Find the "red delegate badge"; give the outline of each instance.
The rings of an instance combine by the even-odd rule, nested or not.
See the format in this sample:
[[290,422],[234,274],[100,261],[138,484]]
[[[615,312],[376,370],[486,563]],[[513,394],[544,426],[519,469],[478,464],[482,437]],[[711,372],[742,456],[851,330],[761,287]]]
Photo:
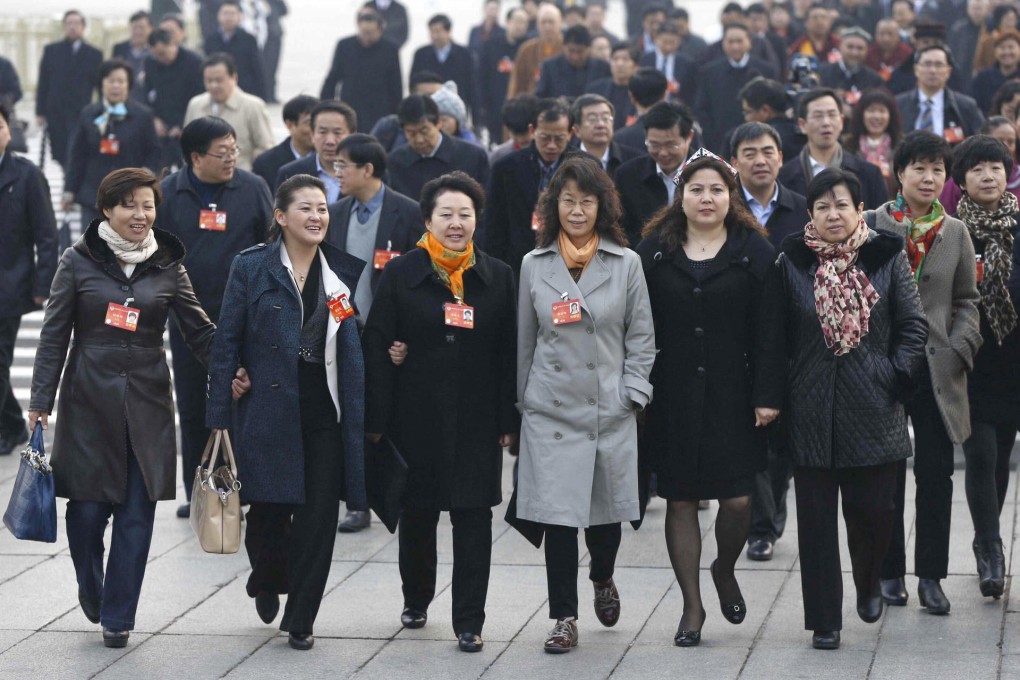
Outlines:
[[126,306],[127,302],[131,302],[133,299],[129,298],[125,305],[120,305],[113,302],[109,303],[105,321],[106,325],[132,332],[136,332],[140,313],[139,309]]
[[216,210],[216,204],[210,204],[209,209],[200,211],[199,220],[199,227],[202,230],[215,231],[225,231],[227,228],[227,212]]
[[100,146],[99,150],[101,155],[119,155],[119,140],[113,136],[105,137],[100,140]]
[[335,321],[341,322],[354,315],[355,311],[346,294],[341,294],[330,299],[327,304],[330,311]]
[[976,255],[976,280],[980,283],[983,279],[983,259],[981,255]]
[[474,311],[473,307],[461,304],[453,303],[445,303],[443,306],[446,325],[469,329],[473,329],[474,325]]
[[577,298],[572,300],[565,300],[552,303],[552,321],[554,325],[560,325],[578,322],[582,319],[580,302]]
[[373,269],[378,270],[382,270],[389,261],[401,255],[401,252],[392,250],[392,244],[388,241],[386,250],[378,249],[374,251],[373,265]]
[[944,139],[951,144],[962,142],[965,136],[961,127],[957,126],[953,126],[944,128]]

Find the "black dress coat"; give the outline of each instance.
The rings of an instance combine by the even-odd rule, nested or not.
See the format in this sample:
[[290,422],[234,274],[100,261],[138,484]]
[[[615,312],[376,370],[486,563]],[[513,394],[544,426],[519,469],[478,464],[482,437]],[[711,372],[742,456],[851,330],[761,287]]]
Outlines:
[[451,42],[449,53],[445,62],[440,62],[436,54],[435,48],[430,44],[422,47],[415,51],[410,72],[411,77],[420,72],[426,71],[434,73],[442,77],[444,81],[454,81],[457,86],[458,95],[465,104],[469,111],[473,111],[475,99],[475,73],[474,56],[467,47]]
[[[148,260],[137,265],[130,277],[125,275],[111,250],[98,234],[99,219],[94,221],[75,245],[63,253],[53,283],[36,354],[29,410],[52,413],[60,384],[58,417],[52,456],[57,495],[74,500],[114,503],[125,502],[129,444],[141,469],[150,501],[171,500],[175,498],[177,449],[171,381],[162,339],[169,315],[173,315],[191,351],[205,365],[215,329],[198,302],[183,264],[184,248],[176,237],[157,228],[154,232],[159,248]],[[137,330],[132,332],[104,324],[109,303],[124,304],[127,298],[134,298],[129,306],[140,310]],[[67,353],[73,332],[74,342]]]
[[[944,127],[958,126],[963,129],[964,138],[977,134],[985,119],[975,100],[968,96],[947,88],[944,92],[944,106],[943,113]],[[920,113],[920,107],[917,89],[912,89],[896,96],[896,101],[900,111],[904,134],[908,133],[916,129],[917,119]]]
[[[384,191],[374,249],[384,250],[389,247],[394,251],[404,254],[411,252],[425,230],[424,222],[417,202],[387,187]],[[346,196],[329,206],[330,227],[327,232],[326,240],[342,251],[346,252],[350,218],[355,199],[351,196]],[[373,294],[377,291],[383,270],[372,270],[371,287]]]
[[614,131],[625,127],[628,120],[635,115],[636,110],[630,98],[630,94],[627,85],[617,85],[611,77],[598,79],[589,83],[586,92],[603,96],[613,104],[614,110]]
[[183,126],[188,103],[193,97],[203,93],[204,89],[201,66],[202,58],[196,53],[181,46],[176,60],[166,66],[151,56],[146,60],[146,100],[154,115],[165,123],[168,128]]
[[237,28],[235,32],[229,41],[224,40],[222,33],[218,30],[207,37],[204,43],[204,50],[207,55],[218,53],[226,53],[231,55],[235,61],[238,79],[238,86],[245,92],[266,100],[268,95],[264,62],[256,38],[241,28]]
[[294,160],[294,159],[280,167],[275,176],[274,181],[269,184],[269,188],[274,195],[276,190],[283,182],[292,177],[299,174],[307,174],[318,178],[318,169],[316,152],[313,152],[304,157]]
[[[627,162],[643,156],[648,156],[644,150],[620,144],[615,140],[610,142],[609,153],[605,170],[610,177],[614,177],[617,170],[621,165]],[[568,143],[568,150],[578,153],[583,153],[601,163],[602,159],[589,152],[580,152],[581,141],[579,137],[575,136]]]
[[515,275],[519,274],[523,257],[535,248],[535,233],[531,227],[533,214],[538,200],[541,177],[538,151],[533,144],[500,160],[493,166],[491,180],[487,188],[484,232],[475,240],[489,255],[510,265]]
[[[669,84],[667,91],[667,98],[680,100],[693,105],[698,87],[698,66],[695,60],[679,52],[674,53],[673,82]],[[639,59],[638,66],[658,69],[658,53],[654,51],[643,54]],[[671,93],[670,86],[676,87],[675,93]]]
[[540,73],[535,92],[536,96],[541,98],[565,96],[572,99],[577,97],[586,92],[589,84],[599,79],[611,76],[609,63],[601,59],[590,57],[583,68],[578,69],[571,65],[565,55],[561,54],[544,61],[541,66]]
[[15,317],[40,309],[32,300],[36,297],[47,297],[57,265],[58,247],[55,220],[49,186],[43,174],[36,165],[8,150],[0,163],[0,264],[0,317]]
[[253,162],[252,173],[262,177],[270,191],[276,192],[276,180],[279,170],[284,166],[299,159],[295,157],[291,144],[291,137],[287,136],[280,144],[261,153]]
[[788,237],[768,277],[764,299],[766,343],[772,343],[786,351],[786,392],[781,418],[788,433],[787,452],[794,466],[829,469],[882,465],[912,456],[912,451],[902,401],[914,384],[917,367],[923,362],[928,326],[900,237],[873,229],[869,240],[861,246],[857,263],[881,297],[871,311],[869,330],[858,347],[839,357],[826,346],[815,308],[813,283],[818,264],[817,256],[805,244],[801,233]]
[[627,235],[631,247],[635,249],[641,241],[641,232],[645,224],[656,211],[668,204],[668,193],[663,180],[659,177],[656,162],[646,154],[623,164],[618,169],[614,177],[614,181],[620,198],[623,211],[621,223]]
[[765,344],[766,337],[761,331],[763,282],[774,260],[774,248],[760,233],[744,229],[733,230],[699,282],[692,274],[683,249],[671,254],[655,235],[644,240],[638,247],[647,280],[658,352],[651,377],[655,398],[648,409],[644,436],[661,489],[749,477],[766,468],[766,446],[763,429],[755,427],[754,407],[780,408],[782,401],[783,354],[778,347]]
[[440,176],[458,170],[463,171],[485,187],[489,174],[488,156],[480,146],[442,134],[442,141],[434,156],[423,158],[407,144],[392,150],[387,161],[387,170],[390,180],[388,184],[396,191],[414,200],[420,199],[422,188],[427,182]]
[[96,89],[100,67],[103,60],[103,52],[83,41],[75,55],[72,43],[62,40],[45,46],[37,82],[35,114],[46,118],[53,158],[63,165],[66,159],[69,139],[83,107],[91,102]]
[[725,142],[725,133],[741,124],[743,120],[738,94],[744,85],[754,78],[760,76],[774,80],[778,77],[772,64],[754,57],[750,58],[747,66],[740,68],[732,67],[726,57],[709,62],[699,70],[698,81],[707,86],[698,88],[694,105],[698,121],[701,122],[705,146],[712,151],[721,152]]
[[[120,120],[110,118],[104,136],[93,121],[103,112],[103,103],[90,104],[81,110],[68,147],[64,192],[73,193],[78,204],[89,207],[94,205],[100,183],[111,172],[118,169],[133,167],[146,167],[158,175],[159,169],[160,147],[152,114],[148,108],[129,99],[126,103],[127,115]],[[119,144],[119,154],[100,154],[100,144],[103,137],[115,137]]]
[[870,89],[884,88],[886,83],[878,73],[863,63],[855,73],[848,75],[843,69],[840,63],[825,63],[820,66],[819,71],[820,84],[824,87],[835,89],[839,91],[852,91],[863,92]]
[[[768,233],[768,239],[774,248],[778,251],[786,237],[792,234],[803,231],[810,218],[807,212],[807,206],[805,197],[777,183],[779,190],[775,208],[765,226]],[[741,199],[745,199],[742,187],[739,193]]]
[[504,35],[493,34],[483,45],[476,73],[475,118],[488,128],[491,140],[497,142],[502,141],[502,109],[505,102],[514,60],[518,50],[525,39],[509,42]]
[[[842,169],[856,175],[860,181],[862,190],[862,199],[867,210],[877,209],[881,205],[889,200],[888,189],[880,169],[875,165],[844,149],[843,154]],[[801,195],[806,195],[808,182],[800,156],[789,156],[784,154],[785,161],[778,174],[777,178],[780,184]]]
[[[408,481],[403,500],[405,508],[441,510],[490,507],[502,502],[501,478],[502,450],[498,441],[501,434],[517,432],[520,424],[516,409],[516,285],[510,267],[476,249],[477,264],[464,274],[465,303],[475,309],[475,327],[471,330],[444,325],[443,304],[454,301],[451,291],[437,279],[427,252],[418,248],[391,261],[384,270],[363,335],[367,383],[366,432],[387,434],[408,463]],[[392,365],[387,349],[397,340],[408,343],[408,356],[400,367]]]
[[366,47],[361,44],[357,37],[353,36],[339,41],[335,50],[330,70],[324,82],[320,95],[320,99],[340,99],[352,106],[357,114],[359,130],[370,130],[380,118],[395,113],[402,97],[403,90],[398,48],[387,39],[383,39],[373,45]]

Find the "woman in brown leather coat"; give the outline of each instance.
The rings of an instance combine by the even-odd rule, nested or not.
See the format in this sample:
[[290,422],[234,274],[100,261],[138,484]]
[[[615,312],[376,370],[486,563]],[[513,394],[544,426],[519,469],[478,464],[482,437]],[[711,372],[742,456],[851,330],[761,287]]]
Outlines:
[[[148,170],[129,168],[111,172],[99,186],[96,207],[106,218],[92,221],[80,240],[62,255],[52,286],[35,361],[28,425],[41,421],[45,429],[67,358],[59,399],[59,414],[52,458],[57,496],[69,498],[66,515],[68,540],[79,588],[79,601],[87,619],[102,624],[105,646],[124,647],[132,629],[151,539],[156,501],[175,498],[176,441],[170,377],[162,342],[168,314],[173,313],[192,351],[205,363],[215,328],[198,303],[182,262],[185,252],[179,240],[167,232],[151,229],[161,197],[158,180]],[[104,531],[111,514],[114,518],[104,584]]]

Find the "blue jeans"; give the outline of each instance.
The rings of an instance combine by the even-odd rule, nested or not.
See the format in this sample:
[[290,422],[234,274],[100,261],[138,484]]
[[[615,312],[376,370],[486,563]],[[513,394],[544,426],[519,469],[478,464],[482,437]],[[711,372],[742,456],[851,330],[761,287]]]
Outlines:
[[[115,631],[129,631],[134,628],[136,611],[150,547],[156,503],[150,500],[140,468],[129,448],[126,496],[123,504],[70,500],[67,507],[66,524],[71,557],[76,571],[78,585],[88,598],[101,600],[101,625]],[[104,580],[103,556],[105,551],[104,533],[111,514],[113,521],[110,551]]]

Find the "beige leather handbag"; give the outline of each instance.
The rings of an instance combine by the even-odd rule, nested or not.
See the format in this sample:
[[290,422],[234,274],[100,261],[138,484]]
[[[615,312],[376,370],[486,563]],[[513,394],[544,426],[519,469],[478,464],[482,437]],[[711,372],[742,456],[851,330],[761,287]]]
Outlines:
[[[218,554],[235,554],[240,548],[242,515],[239,494],[241,484],[237,477],[237,468],[229,436],[226,431],[218,431],[211,434],[196,472],[192,490],[190,522],[204,552]],[[227,464],[216,467],[217,459],[222,444]]]

